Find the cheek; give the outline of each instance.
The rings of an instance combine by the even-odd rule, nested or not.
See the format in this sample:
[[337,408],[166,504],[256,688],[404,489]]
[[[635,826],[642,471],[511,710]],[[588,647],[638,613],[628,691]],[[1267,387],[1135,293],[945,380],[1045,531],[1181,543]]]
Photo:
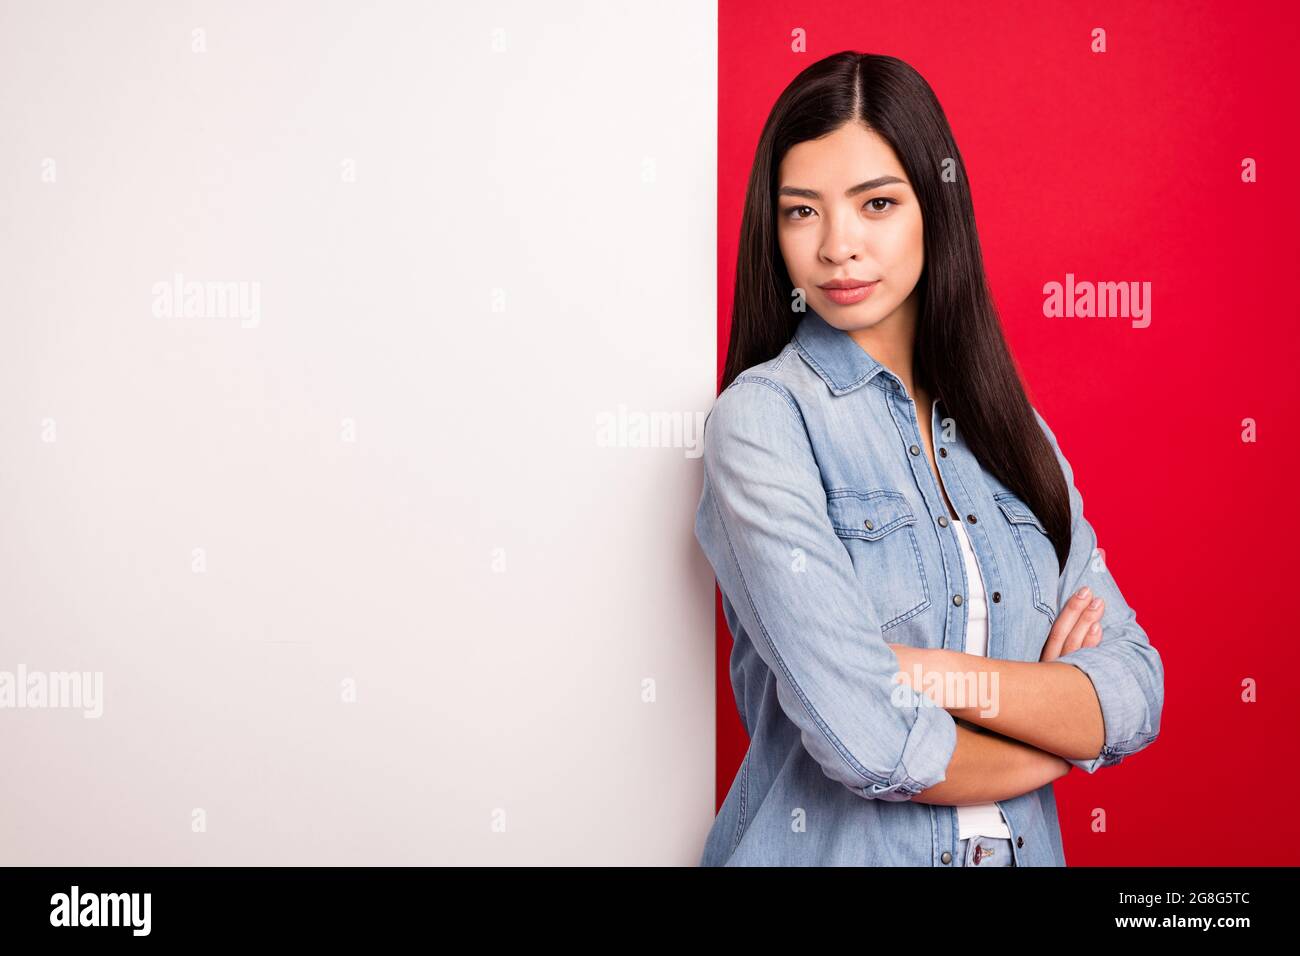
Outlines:
[[912,264],[914,273],[919,277],[924,261],[924,242],[922,225],[919,218],[912,224],[909,234],[908,240],[909,258]]
[[919,222],[901,222],[897,224],[897,231],[892,237],[887,247],[889,251],[889,273],[900,278],[910,278],[914,280],[920,275],[924,262],[924,250],[923,233]]
[[805,286],[803,280],[807,272],[807,265],[810,253],[807,248],[807,240],[801,240],[800,236],[790,231],[783,230],[778,233],[778,246],[793,284],[797,287]]

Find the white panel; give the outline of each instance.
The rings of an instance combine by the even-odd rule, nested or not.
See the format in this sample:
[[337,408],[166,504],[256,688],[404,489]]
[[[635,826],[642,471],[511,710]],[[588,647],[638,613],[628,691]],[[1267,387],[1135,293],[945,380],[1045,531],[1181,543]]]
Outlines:
[[[717,13],[712,3],[159,3],[13,2],[0,7],[0,676],[12,693],[0,713],[0,864],[695,864],[714,811],[713,575],[691,536],[702,473],[688,440],[714,397]],[[38,701],[28,681],[67,672],[102,678],[101,716],[85,716],[87,700]],[[637,431],[646,412],[689,427],[683,438]]]

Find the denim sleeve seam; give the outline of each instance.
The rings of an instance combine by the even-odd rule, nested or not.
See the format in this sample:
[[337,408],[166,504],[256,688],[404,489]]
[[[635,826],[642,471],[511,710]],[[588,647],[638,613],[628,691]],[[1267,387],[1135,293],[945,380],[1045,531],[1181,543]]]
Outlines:
[[[858,762],[831,730],[786,665],[783,657],[773,641],[753,599],[751,591],[735,552],[731,537],[715,498],[712,503],[730,555],[745,594],[745,598],[758,625],[763,638],[799,699],[827,741],[832,745],[847,767],[868,783],[883,786],[891,785],[888,777],[879,776]],[[760,379],[747,379],[746,381],[766,382]],[[707,478],[708,470],[706,461],[705,472]]]
[[739,845],[746,827],[748,806],[748,781],[750,765],[751,753],[747,751],[741,767],[740,778],[740,799],[738,819],[733,838],[733,853]]
[[749,383],[765,385],[775,391],[780,395],[798,419],[801,426],[806,428],[801,411],[786,388],[773,380],[756,375],[749,375],[735,379],[735,384],[745,384]]

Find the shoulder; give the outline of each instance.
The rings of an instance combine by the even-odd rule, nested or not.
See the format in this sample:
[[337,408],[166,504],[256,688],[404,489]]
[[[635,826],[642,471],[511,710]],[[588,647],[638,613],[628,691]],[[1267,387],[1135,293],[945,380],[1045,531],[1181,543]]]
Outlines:
[[717,396],[709,417],[732,421],[738,419],[742,421],[774,417],[785,422],[793,415],[793,421],[801,423],[811,409],[815,414],[816,402],[828,394],[825,384],[808,363],[793,339],[773,358],[745,369]]
[[805,416],[808,394],[799,368],[803,363],[798,354],[788,347],[775,358],[747,369],[736,377],[715,399],[705,419],[703,438],[704,454],[707,460],[723,454],[743,453],[779,453],[810,446]]
[[797,424],[802,431],[802,421],[799,409],[788,387],[782,382],[759,371],[746,371],[733,380],[716,398],[705,420],[703,437],[706,456],[711,446],[715,449],[732,442],[759,442],[792,432]]

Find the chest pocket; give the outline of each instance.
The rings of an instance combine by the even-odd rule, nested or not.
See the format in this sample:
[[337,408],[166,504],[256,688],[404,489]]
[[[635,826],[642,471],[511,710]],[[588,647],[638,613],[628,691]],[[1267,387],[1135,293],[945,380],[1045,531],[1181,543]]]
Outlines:
[[1029,580],[1034,607],[1054,622],[1057,612],[1055,604],[1059,573],[1059,565],[1053,544],[1041,522],[1028,506],[1012,493],[995,494],[994,499],[1008,524],[1016,547],[1020,551]]
[[916,518],[906,498],[899,492],[881,489],[869,491],[834,490],[827,493],[828,511],[835,531],[849,552],[859,579],[885,630],[922,613],[930,604],[930,596],[915,530]]

